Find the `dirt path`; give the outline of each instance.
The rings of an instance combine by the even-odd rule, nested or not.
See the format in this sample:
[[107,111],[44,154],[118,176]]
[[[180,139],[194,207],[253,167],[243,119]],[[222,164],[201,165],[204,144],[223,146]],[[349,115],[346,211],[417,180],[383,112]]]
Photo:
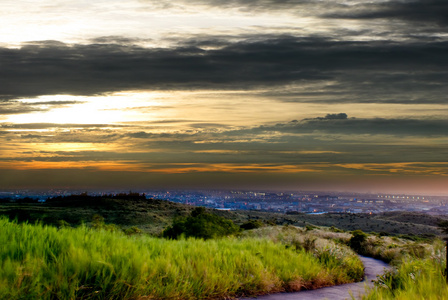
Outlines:
[[240,300],[317,300],[324,299],[337,300],[352,299],[352,294],[355,299],[360,299],[361,295],[365,293],[366,286],[373,286],[372,280],[376,279],[376,275],[384,273],[384,268],[389,268],[389,265],[381,261],[371,258],[359,256],[363,262],[365,269],[365,277],[363,281],[356,283],[347,284],[336,286],[323,288],[315,290],[297,292],[293,293],[282,293],[250,298],[243,298]]

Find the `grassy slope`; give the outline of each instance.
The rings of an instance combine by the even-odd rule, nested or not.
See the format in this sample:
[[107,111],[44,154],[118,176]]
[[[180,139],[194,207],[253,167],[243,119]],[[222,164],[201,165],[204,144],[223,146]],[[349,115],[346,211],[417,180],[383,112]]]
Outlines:
[[[377,280],[377,288],[373,290],[362,299],[370,300],[391,299],[400,299],[404,300],[411,299],[448,299],[448,287],[444,274],[446,263],[446,253],[444,247],[444,243],[439,240],[435,240],[432,244],[423,245],[418,243],[408,241],[407,243],[403,244],[396,248],[399,260],[394,261],[397,267],[384,275]],[[409,251],[410,249],[420,249],[425,251]]]
[[399,222],[408,222],[412,221],[412,223],[430,226],[437,226],[439,222],[445,219],[441,216],[434,216],[426,214],[419,213],[413,212],[386,212],[377,215],[376,214],[374,218],[383,220],[387,220]]
[[[135,225],[149,233],[158,233],[176,217],[188,215],[194,207],[159,200],[143,201],[135,201],[111,199],[103,199],[103,201],[79,205],[80,203],[44,205],[30,205],[4,204],[0,205],[0,214],[5,214],[13,216],[18,214],[28,220],[43,219],[45,223],[55,224],[58,220],[63,219],[73,224],[79,224],[81,220],[89,222],[94,214],[100,214],[106,218],[106,223],[116,223],[124,227]],[[399,271],[385,279],[382,284],[385,288],[369,295],[367,299],[407,299],[411,298],[422,299],[445,299],[437,296],[448,294],[441,274],[444,262],[444,254],[440,255],[431,250],[429,246],[421,242],[417,243],[393,237],[370,236],[367,248],[370,255],[392,262],[399,267]],[[346,230],[361,229],[366,232],[387,232],[397,234],[439,234],[437,224],[442,218],[415,213],[402,212],[386,213],[375,215],[355,214],[299,215],[289,215],[250,211],[214,211],[214,213],[230,218],[240,224],[250,219],[258,219],[278,224],[292,224],[298,226],[311,224],[323,226],[333,226]],[[276,242],[292,244],[296,243],[298,238],[300,245],[306,245],[314,238],[298,237],[292,237],[290,232],[281,231],[274,234],[270,232],[262,232],[262,236],[267,236]],[[351,235],[347,233],[333,233],[326,231],[312,230],[312,234],[347,242]],[[26,267],[22,273],[22,277],[18,277],[19,282],[28,280]],[[249,233],[253,236],[257,236],[257,232],[271,230],[266,228]],[[92,288],[86,284],[85,293],[92,292]],[[396,287],[396,282],[401,282],[400,288]],[[413,254],[409,257],[406,253]],[[19,286],[16,281],[15,286]]]
[[287,247],[283,244],[253,237],[203,241],[194,239],[175,241],[153,238],[145,235],[129,237],[117,232],[113,232],[93,230],[83,226],[76,228],[57,228],[40,225],[18,224],[0,217],[0,299],[209,299],[233,297],[241,295],[253,295],[286,290],[291,291],[307,288],[314,288],[352,281],[359,278],[362,273],[362,264],[352,255],[339,258],[333,254],[335,248],[325,248],[318,257],[300,248]]
[[137,226],[144,231],[148,233],[159,233],[167,226],[171,224],[172,220],[176,217],[189,215],[191,211],[195,207],[161,200],[133,200],[111,199],[91,199],[91,201],[63,201],[54,203],[38,204],[0,204],[0,214],[8,216],[12,219],[17,217],[19,221],[27,221],[33,223],[38,220],[42,221],[46,224],[57,225],[59,220],[64,220],[73,225],[78,225],[90,222],[95,214],[99,214],[105,218],[106,223],[112,223],[124,227]]
[[291,224],[302,226],[308,224],[312,224],[318,226],[333,226],[348,231],[358,230],[359,229],[365,232],[386,232],[392,234],[438,234],[440,233],[436,226],[430,225],[414,224],[414,218],[403,219],[399,221],[395,220],[381,218],[375,215],[363,214],[334,214],[312,215],[301,214],[299,215],[287,215],[285,220],[291,220]]
[[[7,215],[12,218],[19,215],[19,220],[27,220],[31,222],[42,219],[44,223],[56,225],[58,220],[64,220],[73,225],[78,225],[82,222],[90,222],[94,214],[99,214],[105,218],[106,223],[113,223],[123,227],[137,226],[145,232],[155,234],[160,233],[175,217],[188,215],[194,207],[187,205],[160,200],[143,200],[95,199],[91,201],[79,202],[62,202],[50,204],[0,204],[0,214]],[[333,226],[348,231],[360,229],[366,232],[386,232],[392,234],[441,234],[436,225],[441,218],[415,213],[387,213],[375,215],[361,214],[335,214],[313,215],[304,214],[290,215],[275,213],[251,211],[213,211],[219,215],[232,219],[235,223],[240,224],[250,219],[257,219],[271,222],[278,225],[289,224],[302,227],[310,224],[318,226]]]

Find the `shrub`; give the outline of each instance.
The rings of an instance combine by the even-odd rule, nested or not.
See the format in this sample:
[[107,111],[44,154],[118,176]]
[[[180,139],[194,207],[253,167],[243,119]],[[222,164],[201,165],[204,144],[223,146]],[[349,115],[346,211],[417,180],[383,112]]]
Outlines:
[[349,241],[349,246],[355,251],[361,254],[363,254],[365,251],[365,243],[367,239],[368,236],[363,231],[359,230],[356,230],[352,232],[352,237]]
[[58,220],[57,224],[58,228],[62,228],[71,227],[71,226],[67,221],[63,220]]
[[240,227],[241,229],[246,230],[256,229],[264,226],[264,224],[259,220],[250,220],[240,225]]
[[330,229],[330,231],[338,233],[343,233],[344,231],[340,229],[335,227],[336,226],[331,226]]
[[307,251],[310,252],[315,249],[316,245],[316,241],[317,239],[313,237],[307,237],[309,236],[305,237],[303,244],[303,248]]
[[141,234],[142,232],[142,230],[135,226],[132,226],[132,227],[124,229],[123,231],[126,235],[130,235]]
[[92,227],[95,229],[102,229],[108,231],[117,231],[120,229],[114,224],[105,224],[105,220],[103,216],[96,214],[92,217]]
[[306,231],[311,231],[317,228],[316,226],[311,225],[307,224],[305,227]]
[[237,226],[230,220],[213,214],[207,213],[203,207],[198,207],[191,212],[191,215],[185,218],[180,218],[174,221],[172,225],[168,227],[163,231],[162,236],[166,238],[177,239],[182,236],[187,237],[193,237],[205,239],[215,238],[225,236],[233,235],[239,231],[239,227]]

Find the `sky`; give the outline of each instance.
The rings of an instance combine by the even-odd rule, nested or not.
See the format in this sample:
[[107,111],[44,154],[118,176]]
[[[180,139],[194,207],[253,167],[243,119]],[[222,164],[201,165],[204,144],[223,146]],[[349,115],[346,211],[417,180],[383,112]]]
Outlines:
[[201,188],[296,190],[332,190],[361,192],[448,195],[448,2],[443,0],[151,0],[30,0],[4,2],[0,11],[0,189],[114,189]]

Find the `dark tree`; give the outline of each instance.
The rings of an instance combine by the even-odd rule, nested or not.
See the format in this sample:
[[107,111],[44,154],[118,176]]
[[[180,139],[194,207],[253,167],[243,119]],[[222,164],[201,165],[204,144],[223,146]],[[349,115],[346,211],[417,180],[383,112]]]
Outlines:
[[189,237],[193,237],[205,239],[209,239],[214,238],[231,235],[236,233],[239,231],[239,227],[234,224],[231,220],[212,214],[206,212],[205,208],[199,207],[192,211],[191,215],[185,218],[181,218],[174,221],[172,225],[166,228],[162,234],[164,238],[177,239],[182,236]]
[[362,231],[360,230],[356,230],[352,232],[352,237],[349,241],[349,245],[352,249],[358,253],[363,254],[365,251],[365,243],[367,239],[367,235]]
[[240,225],[241,230],[242,229],[247,230],[256,229],[264,226],[264,224],[259,220],[250,220]]

